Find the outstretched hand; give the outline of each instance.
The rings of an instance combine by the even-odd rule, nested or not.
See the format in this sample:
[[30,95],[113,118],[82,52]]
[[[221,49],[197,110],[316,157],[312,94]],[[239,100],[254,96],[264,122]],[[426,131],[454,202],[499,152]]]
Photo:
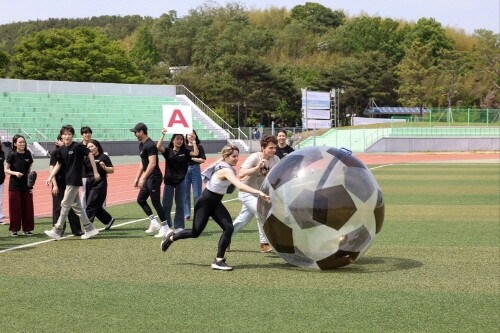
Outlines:
[[265,201],[269,203],[271,203],[271,201],[270,196],[261,191],[259,191],[259,196]]

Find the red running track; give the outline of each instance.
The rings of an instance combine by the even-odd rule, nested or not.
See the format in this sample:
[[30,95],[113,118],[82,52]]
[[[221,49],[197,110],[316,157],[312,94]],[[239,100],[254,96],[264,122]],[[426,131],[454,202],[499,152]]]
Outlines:
[[[408,163],[466,162],[483,161],[489,160],[493,162],[500,163],[500,153],[496,152],[494,153],[417,153],[395,154],[356,154],[365,164],[370,165]],[[108,194],[106,202],[108,206],[131,202],[135,201],[139,190],[133,187],[133,181],[139,166],[139,162],[131,164],[127,164],[115,165],[115,173],[108,176]],[[44,184],[48,176],[48,170],[42,170],[38,172],[38,179],[34,189],[34,208],[36,217],[42,217],[51,216],[52,210],[52,198],[50,188]],[[9,176],[7,176],[4,186],[4,213],[7,218],[9,216],[8,201],[8,188]],[[214,161],[219,157],[209,157],[203,165],[202,170]],[[239,159],[238,166],[244,161],[247,155],[242,154]],[[164,171],[164,162],[162,162],[161,167]]]

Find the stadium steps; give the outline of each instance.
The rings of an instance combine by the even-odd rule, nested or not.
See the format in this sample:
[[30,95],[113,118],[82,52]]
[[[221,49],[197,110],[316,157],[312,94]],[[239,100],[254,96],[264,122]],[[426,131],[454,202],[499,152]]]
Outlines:
[[[26,137],[30,143],[36,141],[35,137],[42,141],[44,137],[50,140],[56,137],[62,125],[70,123],[76,128],[83,126],[91,126],[101,140],[124,141],[136,140],[128,131],[138,122],[144,122],[154,131],[160,132],[162,125],[162,105],[184,105],[189,103],[176,97],[122,96],[100,95],[55,94],[37,93],[9,93],[0,94],[0,114],[2,118],[1,128],[8,136],[15,132],[31,133],[32,137]],[[222,130],[217,126],[205,120],[204,113],[193,107],[193,124],[199,135],[204,140],[220,139]]]

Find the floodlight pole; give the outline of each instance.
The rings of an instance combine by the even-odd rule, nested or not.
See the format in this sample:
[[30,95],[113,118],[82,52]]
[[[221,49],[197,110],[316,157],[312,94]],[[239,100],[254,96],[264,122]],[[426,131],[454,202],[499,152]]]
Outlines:
[[333,99],[333,108],[335,119],[335,127],[338,127],[339,125],[340,104],[340,94],[344,94],[344,88],[332,88],[331,92],[330,90],[330,95]]

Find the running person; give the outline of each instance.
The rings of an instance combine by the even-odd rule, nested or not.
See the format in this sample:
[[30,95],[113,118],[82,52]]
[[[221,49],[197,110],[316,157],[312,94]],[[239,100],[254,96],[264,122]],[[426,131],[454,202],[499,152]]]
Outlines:
[[230,145],[225,145],[221,152],[222,158],[207,169],[213,171],[212,175],[208,176],[207,171],[203,174],[210,179],[200,198],[195,204],[194,209],[193,228],[184,230],[177,232],[170,230],[162,241],[161,246],[162,251],[166,251],[171,244],[179,239],[192,238],[197,238],[204,230],[210,217],[222,228],[223,232],[219,240],[217,254],[210,268],[221,270],[232,270],[232,267],[228,266],[224,257],[227,246],[230,244],[233,231],[234,230],[231,217],[228,211],[221,201],[231,184],[240,190],[260,196],[265,200],[269,202],[270,198],[264,193],[241,182],[236,175],[234,168],[238,161],[239,155],[239,150],[236,146]]
[[[254,153],[247,157],[241,166],[239,176],[244,183],[255,189],[260,189],[263,182],[270,169],[274,167],[280,160],[275,154],[277,143],[276,137],[268,135],[264,135],[260,142],[261,148],[261,152]],[[269,243],[265,235],[257,213],[257,196],[252,193],[247,193],[239,191],[238,198],[242,203],[242,207],[240,212],[233,223],[235,233],[250,223],[254,217],[256,217],[258,227],[260,243],[260,252],[265,253],[271,252],[272,248]]]

